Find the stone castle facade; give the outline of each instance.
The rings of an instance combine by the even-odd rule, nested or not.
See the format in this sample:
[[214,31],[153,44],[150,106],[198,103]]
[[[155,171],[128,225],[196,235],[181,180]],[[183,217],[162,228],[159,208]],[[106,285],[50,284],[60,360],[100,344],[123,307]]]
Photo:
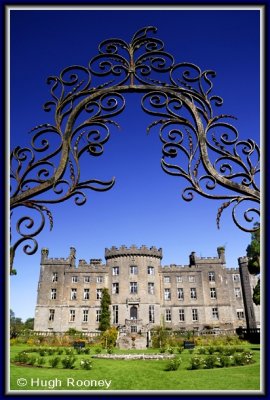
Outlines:
[[246,257],[239,259],[239,268],[232,269],[226,268],[224,248],[218,248],[217,257],[197,257],[194,251],[189,257],[189,265],[177,265],[161,266],[162,249],[132,246],[128,248],[123,245],[119,248],[113,247],[105,250],[105,264],[99,259],[91,259],[89,263],[81,259],[76,267],[76,251],[72,247],[68,258],[48,258],[48,249],[41,249],[41,265],[34,327],[34,331],[43,331],[64,332],[71,328],[84,332],[97,331],[101,312],[100,301],[103,288],[108,288],[111,298],[111,324],[118,327],[128,333],[145,332],[162,323],[174,330],[197,330],[217,328],[222,329],[234,329],[240,326],[256,328],[260,324],[259,309],[252,303],[252,291],[256,284],[256,278],[248,274]]

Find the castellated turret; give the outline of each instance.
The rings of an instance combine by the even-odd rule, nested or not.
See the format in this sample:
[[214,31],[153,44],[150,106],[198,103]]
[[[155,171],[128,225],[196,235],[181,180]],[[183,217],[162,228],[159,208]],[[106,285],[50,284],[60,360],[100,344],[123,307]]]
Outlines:
[[114,246],[109,249],[105,247],[105,258],[106,260],[117,257],[130,256],[148,256],[157,258],[161,260],[162,258],[162,249],[160,248],[158,249],[154,246],[153,246],[149,248],[147,246],[143,245],[140,247],[135,246],[137,245],[133,245],[129,248],[124,245],[123,245],[118,248]]

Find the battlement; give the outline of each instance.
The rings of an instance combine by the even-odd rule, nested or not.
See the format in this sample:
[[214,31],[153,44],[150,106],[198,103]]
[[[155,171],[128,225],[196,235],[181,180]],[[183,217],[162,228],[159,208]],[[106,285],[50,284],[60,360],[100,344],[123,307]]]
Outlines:
[[218,257],[198,257],[194,251],[191,253],[189,257],[190,261],[190,266],[197,265],[202,265],[219,264],[223,265],[226,263],[225,256],[225,248],[222,246],[221,246],[217,248],[217,251]]
[[238,274],[239,274],[239,268],[228,268],[226,269],[227,273]]
[[69,257],[65,258],[61,257],[62,258],[50,258],[48,257],[49,253],[49,249],[47,248],[42,248],[41,251],[41,264],[44,265],[56,265],[54,264],[67,265],[73,267],[75,267],[75,258],[76,252],[75,248],[71,247],[70,248],[70,252]]
[[175,272],[179,272],[186,271],[186,270],[190,271],[190,266],[188,265],[181,265],[171,264],[169,265],[162,266],[159,268],[159,272],[162,273]]
[[158,249],[154,246],[153,246],[149,248],[147,246],[143,245],[140,247],[135,246],[137,245],[133,245],[129,248],[123,245],[118,248],[114,246],[109,249],[107,247],[105,250],[105,258],[106,260],[117,257],[130,256],[146,256],[155,257],[161,259],[162,259],[162,249],[160,248]]

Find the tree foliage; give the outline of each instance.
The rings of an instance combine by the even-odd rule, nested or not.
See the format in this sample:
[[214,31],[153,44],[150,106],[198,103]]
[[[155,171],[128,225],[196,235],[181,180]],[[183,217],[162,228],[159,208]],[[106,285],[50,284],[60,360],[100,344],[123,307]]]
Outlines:
[[[256,231],[252,233],[251,238],[251,242],[248,246],[246,250],[247,254],[248,259],[249,257],[248,265],[248,269],[251,275],[259,275],[260,273],[260,229],[257,229]],[[254,287],[253,296],[253,300],[256,305],[260,305],[260,279],[259,279],[255,288]],[[259,227],[258,223],[253,226],[255,227]]]
[[10,312],[10,338],[15,338],[25,329],[26,329],[23,322],[22,323],[22,319],[15,316],[15,314],[11,309]]
[[101,313],[99,325],[99,330],[101,331],[105,331],[110,328],[110,312],[109,307],[111,303],[111,301],[109,293],[107,288],[103,288],[102,290],[101,307]]
[[116,342],[118,334],[118,332],[116,328],[114,327],[112,327],[103,332],[102,337],[102,344],[104,348],[111,348],[115,347]]

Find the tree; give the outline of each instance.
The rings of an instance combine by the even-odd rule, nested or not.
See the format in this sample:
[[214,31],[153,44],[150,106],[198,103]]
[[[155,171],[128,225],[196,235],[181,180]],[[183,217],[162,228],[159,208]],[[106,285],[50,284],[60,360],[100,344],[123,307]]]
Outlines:
[[24,328],[26,329],[33,330],[34,328],[34,318],[30,318],[26,319],[26,320],[24,324]]
[[14,313],[13,310],[10,310],[10,338],[15,338],[20,334],[24,327],[24,325],[21,318],[17,318]]
[[110,312],[109,307],[111,303],[111,301],[110,296],[107,288],[103,288],[105,289],[102,289],[101,308],[101,313],[99,325],[99,330],[101,331],[105,331],[110,328]]
[[[251,275],[259,275],[260,273],[260,229],[257,229],[256,231],[252,233],[251,238],[251,242],[248,246],[246,250],[247,254],[248,259],[249,257],[248,265],[248,269]],[[253,302],[257,305],[261,304],[260,303],[260,279],[259,279],[255,288],[254,287],[253,296]],[[259,227],[259,223],[255,223],[254,228]]]

